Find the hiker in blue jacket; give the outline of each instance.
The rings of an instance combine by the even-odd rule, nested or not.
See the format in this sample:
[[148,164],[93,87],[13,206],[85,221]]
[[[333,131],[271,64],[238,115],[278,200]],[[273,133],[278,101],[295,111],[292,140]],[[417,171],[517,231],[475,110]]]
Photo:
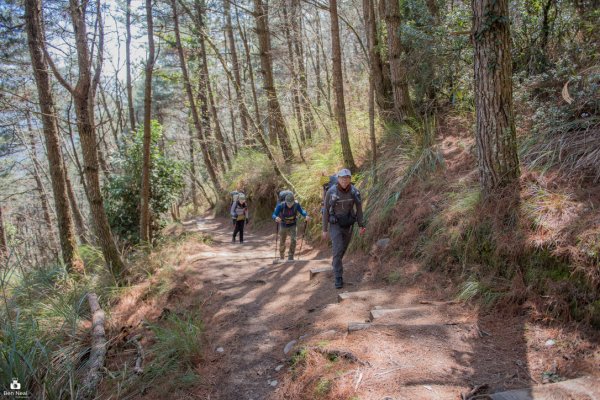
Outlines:
[[279,225],[280,246],[279,247],[280,259],[283,259],[285,254],[286,239],[289,234],[291,241],[288,256],[288,260],[293,260],[296,247],[297,235],[297,220],[298,214],[302,215],[307,222],[311,220],[307,213],[295,199],[293,193],[288,193],[285,197],[284,201],[278,203],[272,215],[272,217]]

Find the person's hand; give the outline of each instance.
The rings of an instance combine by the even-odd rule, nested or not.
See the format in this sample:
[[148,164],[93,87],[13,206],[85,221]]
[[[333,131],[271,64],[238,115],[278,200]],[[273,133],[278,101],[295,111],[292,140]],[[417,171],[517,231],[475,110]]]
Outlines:
[[365,233],[366,229],[365,227],[361,227],[359,231],[359,235],[363,235]]
[[312,219],[311,218],[310,216],[306,216],[305,218],[306,222],[308,222]]
[[281,221],[281,218],[280,217],[276,217],[275,221],[278,223],[282,222]]
[[328,236],[328,232],[327,231],[323,231],[322,233],[322,237],[325,241],[326,240]]

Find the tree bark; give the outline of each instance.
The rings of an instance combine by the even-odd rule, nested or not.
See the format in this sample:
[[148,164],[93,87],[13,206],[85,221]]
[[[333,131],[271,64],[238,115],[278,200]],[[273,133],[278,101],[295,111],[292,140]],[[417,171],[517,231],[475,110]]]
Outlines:
[[[325,52],[325,48],[323,42],[323,37],[321,27],[320,19],[320,15],[318,12],[316,21],[317,27],[317,44],[318,42],[317,50],[320,51],[320,55],[324,61],[323,66],[325,72],[325,76],[327,85],[327,91],[321,90],[327,99],[327,103],[326,103],[330,118],[332,118],[334,114],[332,107],[331,101],[332,97],[331,92],[331,78],[327,61],[327,56]],[[316,56],[319,57],[319,54]]]
[[370,74],[373,78],[374,90],[376,100],[380,115],[386,119],[390,119],[394,105],[391,83],[384,74],[384,63],[381,56],[381,48],[378,35],[375,8],[372,0],[363,0],[363,10],[365,21],[367,37],[367,45],[369,53]]
[[301,108],[303,112],[303,123],[305,130],[306,139],[310,142],[312,141],[312,135],[316,128],[316,124],[312,113],[310,101],[308,94],[308,87],[304,51],[304,47],[302,41],[303,36],[302,32],[303,26],[303,16],[301,6],[299,0],[292,0],[292,13],[291,17],[293,34],[292,35],[298,70],[297,71],[299,79],[300,97]]
[[186,61],[181,42],[181,39],[179,29],[179,17],[177,11],[176,1],[172,0],[171,4],[173,13],[176,44],[186,92],[190,103],[190,110],[195,129],[201,144],[201,150],[205,166],[208,172],[215,189],[220,193],[223,191],[211,158],[208,151],[208,144],[203,134],[202,127],[191,85]]
[[294,111],[296,121],[302,144],[306,142],[305,130],[300,103],[299,78],[297,74],[296,65],[296,54],[293,48],[292,37],[290,32],[293,28],[289,16],[287,9],[287,2],[282,3],[282,10],[284,18],[285,27],[284,28],[284,33],[286,40],[288,50],[289,64],[288,63],[291,76],[292,94],[292,107]]
[[286,163],[290,162],[293,158],[293,154],[289,136],[282,113],[276,90],[274,84],[270,38],[270,34],[268,26],[268,14],[262,0],[254,0],[255,9],[254,14],[256,25],[256,29],[259,41],[259,47],[263,80],[263,86],[266,94],[269,113],[269,124],[270,132],[274,132],[277,136]]
[[55,243],[55,234],[50,213],[50,209],[47,195],[42,180],[40,173],[41,169],[42,169],[37,156],[35,137],[32,126],[30,112],[26,110],[26,115],[31,159],[33,164],[33,175],[41,205],[44,221],[45,222],[48,236],[48,247],[53,248]]
[[148,57],[146,62],[145,73],[144,113],[143,140],[143,154],[142,177],[140,211],[140,238],[141,242],[149,242],[150,238],[150,206],[151,186],[150,177],[152,165],[151,164],[151,136],[152,88],[152,77],[154,65],[155,51],[152,9],[152,0],[146,0],[145,6],[146,10],[148,45]]
[[191,127],[189,127],[189,142],[190,164],[190,176],[192,197],[193,209],[194,214],[197,214],[198,210],[197,187],[195,178],[196,174],[195,160],[194,151],[194,146],[193,133]]
[[[200,108],[202,117],[201,119],[205,138],[210,141],[210,148],[215,156],[216,161],[222,172],[226,171],[224,159],[228,159],[227,150],[220,129],[215,130],[216,145],[213,139],[210,121],[209,98],[212,94],[210,92],[210,79],[204,35],[200,40],[202,57],[201,62],[201,69],[199,85],[199,97],[201,104]],[[229,160],[227,160],[227,164],[229,164]]]
[[331,33],[332,43],[332,66],[334,90],[336,99],[335,108],[336,117],[339,129],[344,163],[346,168],[349,168],[352,172],[356,171],[356,166],[353,157],[350,143],[346,117],[341,58],[341,50],[339,34],[339,26],[337,8],[337,0],[330,0]]
[[213,168],[218,169],[224,173],[226,170],[223,157],[221,153],[220,143],[215,143],[212,133],[210,119],[207,89],[208,85],[208,70],[205,43],[206,30],[205,21],[206,6],[204,0],[194,0],[194,7],[196,12],[193,18],[195,26],[199,33],[200,45],[199,71],[197,103],[200,109],[200,118],[202,133],[208,148],[209,156],[212,162]]
[[226,30],[228,39],[232,65],[232,71],[237,84],[234,86],[236,94],[237,104],[240,114],[240,120],[243,138],[246,145],[252,144],[251,133],[249,130],[248,117],[249,112],[244,101],[244,94],[242,90],[243,87],[240,75],[240,63],[238,59],[237,50],[232,26],[230,6],[230,0],[223,0],[223,4],[225,12],[226,22]]
[[473,18],[474,64],[476,119],[476,137],[480,182],[484,195],[489,195],[494,189],[507,186],[519,180],[519,162],[517,152],[516,135],[512,102],[512,69],[510,47],[510,36],[508,6],[508,0],[472,0]]
[[[254,72],[247,36],[244,29],[242,29],[237,12],[236,15],[237,24],[240,36],[241,36],[245,52],[246,61],[248,66],[248,70],[252,94],[254,106],[255,117],[258,125],[259,131],[258,133],[264,135],[262,120],[259,109],[258,98],[256,91]],[[275,141],[269,144],[274,145]]]
[[[69,9],[75,34],[79,76],[76,84],[73,88],[61,75],[48,57],[48,60],[57,79],[73,96],[78,129],[83,156],[83,168],[85,176],[91,213],[96,235],[106,263],[115,277],[119,278],[125,267],[112,236],[105,211],[100,187],[98,153],[98,144],[94,119],[94,103],[95,93],[100,77],[103,53],[103,22],[99,21],[100,28],[96,69],[93,76],[88,44],[87,28],[84,16],[88,2],[84,2],[80,5],[74,0],[70,0]],[[98,0],[97,4],[98,18],[102,18]]]
[[90,308],[92,318],[91,333],[91,347],[89,360],[88,362],[89,368],[83,381],[81,389],[77,396],[77,400],[85,400],[93,397],[101,377],[101,370],[104,366],[108,343],[107,343],[105,331],[105,314],[99,304],[96,293],[88,293],[87,297]]
[[83,264],[78,252],[65,181],[65,173],[60,146],[58,125],[48,69],[48,61],[43,49],[45,39],[43,31],[41,11],[42,5],[40,0],[25,0],[25,16],[28,44],[34,75],[36,81],[46,147],[55,205],[62,255],[68,271],[83,271]]
[[128,108],[130,128],[132,135],[135,131],[135,114],[134,110],[132,89],[131,66],[131,0],[127,0],[126,3],[126,84],[127,94]]
[[215,131],[215,136],[220,145],[220,148],[223,154],[228,169],[231,169],[231,158],[229,153],[227,140],[225,138],[222,131],[220,121],[216,107],[214,97],[212,86],[209,75],[207,82],[207,90],[209,101],[210,108],[214,123]]
[[5,257],[7,256],[8,251],[7,242],[4,225],[4,219],[3,214],[2,205],[0,205],[0,261]]
[[375,102],[374,93],[375,89],[374,80],[375,76],[371,75],[369,77],[369,97],[368,101],[369,119],[369,135],[371,144],[372,160],[373,178],[375,184],[377,181],[377,143],[375,133]]
[[87,233],[87,229],[85,225],[83,216],[77,202],[71,182],[68,170],[65,162],[64,168],[65,170],[65,179],[69,201],[79,239],[81,244],[88,244],[89,242]]
[[415,116],[415,114],[409,94],[406,72],[402,58],[403,49],[400,34],[400,28],[401,22],[399,0],[383,0],[385,3],[385,12],[384,16],[387,27],[389,62],[390,63],[391,81],[393,97],[395,118],[400,122]]

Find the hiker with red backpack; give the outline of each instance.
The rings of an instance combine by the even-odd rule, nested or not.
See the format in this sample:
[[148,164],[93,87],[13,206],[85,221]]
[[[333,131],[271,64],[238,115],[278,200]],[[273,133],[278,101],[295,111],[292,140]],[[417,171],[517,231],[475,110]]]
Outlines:
[[307,222],[311,220],[307,213],[296,199],[291,191],[282,191],[279,196],[279,201],[272,215],[273,220],[278,224],[278,233],[280,240],[279,251],[280,259],[283,259],[285,255],[286,242],[287,236],[290,236],[290,246],[288,254],[288,260],[293,260],[296,248],[297,232],[297,220],[298,214],[302,215]]

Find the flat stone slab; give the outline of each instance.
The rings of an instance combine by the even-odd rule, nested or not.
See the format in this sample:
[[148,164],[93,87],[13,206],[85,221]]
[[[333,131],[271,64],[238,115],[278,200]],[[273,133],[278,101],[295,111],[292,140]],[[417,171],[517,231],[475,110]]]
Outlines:
[[493,400],[586,400],[596,400],[600,399],[600,378],[594,377],[584,377],[551,384],[536,386],[531,388],[514,390],[488,395]]
[[316,275],[331,272],[333,272],[333,270],[332,266],[327,266],[329,267],[314,268],[310,269],[309,274],[309,280],[312,280]]
[[296,259],[292,260],[282,259],[273,259],[272,264],[281,264],[294,263],[315,264],[321,264],[326,263],[331,264],[331,260],[327,259]]
[[338,302],[341,302],[345,300],[367,300],[375,298],[384,295],[388,292],[382,289],[375,289],[371,290],[352,292],[345,292],[338,294]]
[[348,324],[348,332],[352,332],[362,330],[368,329],[370,328],[372,324],[370,323],[351,322],[349,323]]
[[430,338],[437,338],[441,339],[453,334],[458,334],[463,335],[469,332],[473,324],[452,322],[446,323],[416,323],[410,322],[406,323],[393,321],[389,322],[371,321],[373,322],[348,322],[348,332],[353,332],[368,329],[378,329],[376,328],[392,329],[400,332],[404,335],[414,338],[425,337]]
[[377,308],[370,311],[370,321],[386,317],[403,320],[410,320],[421,317],[425,316],[429,316],[432,312],[432,308],[425,306],[416,306],[412,307],[408,307],[392,309],[382,308]]
[[376,322],[412,324],[420,324],[429,323],[449,325],[466,323],[467,322],[464,316],[458,316],[450,314],[446,308],[438,306],[416,305],[407,305],[399,308],[377,307],[371,310],[369,316],[371,322]]

